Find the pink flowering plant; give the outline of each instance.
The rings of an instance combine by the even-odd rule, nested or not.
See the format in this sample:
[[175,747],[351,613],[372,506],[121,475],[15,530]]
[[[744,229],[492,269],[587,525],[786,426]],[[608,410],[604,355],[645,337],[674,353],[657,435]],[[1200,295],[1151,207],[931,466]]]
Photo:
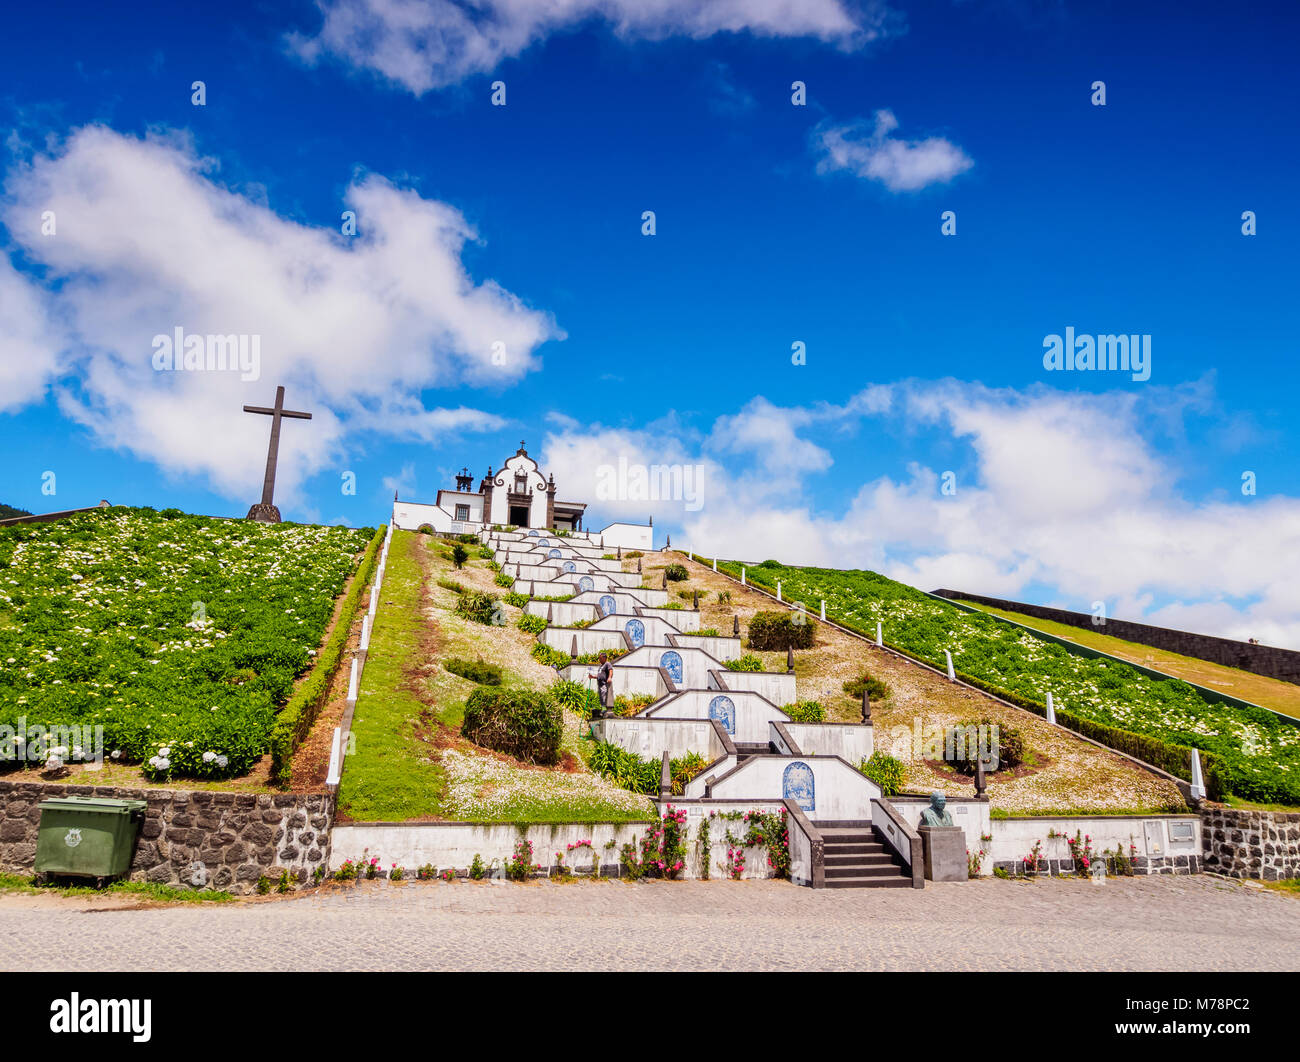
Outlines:
[[520,882],[524,881],[533,873],[540,871],[541,865],[533,862],[533,847],[531,842],[527,840],[522,840],[515,845],[513,856],[505,867],[505,875],[513,881]]
[[1083,835],[1077,830],[1074,838],[1067,838],[1076,873],[1080,876],[1088,876],[1093,859],[1093,852],[1090,835]]

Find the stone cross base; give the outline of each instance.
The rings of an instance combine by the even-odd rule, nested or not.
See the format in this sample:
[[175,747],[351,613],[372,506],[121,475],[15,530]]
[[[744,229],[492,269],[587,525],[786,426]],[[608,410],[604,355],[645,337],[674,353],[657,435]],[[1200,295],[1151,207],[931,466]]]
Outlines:
[[261,522],[272,523],[282,522],[280,513],[277,507],[272,504],[257,503],[251,507],[245,519]]
[[965,831],[962,827],[922,826],[917,828],[923,842],[925,879],[933,881],[966,881],[970,877],[966,853]]

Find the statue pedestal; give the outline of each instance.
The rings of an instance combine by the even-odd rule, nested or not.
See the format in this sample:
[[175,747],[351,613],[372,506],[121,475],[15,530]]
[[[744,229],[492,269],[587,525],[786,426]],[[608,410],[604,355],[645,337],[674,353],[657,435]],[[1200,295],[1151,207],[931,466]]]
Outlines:
[[251,507],[245,519],[259,522],[274,523],[282,523],[280,512],[276,506],[257,503]]
[[966,851],[965,831],[962,827],[930,826],[920,825],[917,830],[923,841],[924,859],[924,873],[927,880],[941,882],[968,880],[969,872]]

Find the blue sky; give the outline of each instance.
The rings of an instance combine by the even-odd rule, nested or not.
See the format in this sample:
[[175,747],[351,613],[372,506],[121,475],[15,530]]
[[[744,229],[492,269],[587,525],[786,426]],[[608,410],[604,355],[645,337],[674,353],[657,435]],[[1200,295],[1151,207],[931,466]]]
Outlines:
[[[428,501],[463,463],[478,477],[525,439],[573,500],[589,500],[593,520],[649,516],[680,545],[746,557],[877,568],[909,581],[1063,604],[1283,644],[1300,645],[1300,593],[1283,574],[1300,554],[1300,478],[1295,461],[1297,76],[1290,50],[1300,18],[1285,5],[1180,5],[1178,18],[1117,4],[987,3],[737,5],[581,0],[564,5],[484,4],[472,20],[451,0],[423,0],[420,37],[395,29],[383,0],[179,10],[173,5],[44,5],[12,14],[0,104],[8,123],[0,204],[0,441],[0,500],[37,511],[111,501],[239,516],[258,496],[267,424],[238,407],[271,402],[277,382],[317,419],[286,425],[278,500],[287,519],[379,523],[394,492]],[[174,328],[262,337],[258,380],[152,372],[150,337]],[[1043,337],[1065,331],[1151,335],[1152,375],[1044,372]],[[595,468],[620,459],[703,468],[701,504],[595,496]],[[357,212],[357,236],[340,233],[341,212]],[[491,106],[492,82],[505,82],[506,106]],[[792,82],[806,83],[806,106],[792,106]],[[957,235],[939,232],[946,210],[956,212]],[[806,344],[807,365],[791,365],[792,343]],[[1089,102],[1096,80],[1106,82],[1106,106]],[[1256,212],[1257,235],[1241,234],[1245,210]],[[342,472],[356,473],[356,495],[341,493]],[[191,104],[193,81],[205,82],[206,105]]]

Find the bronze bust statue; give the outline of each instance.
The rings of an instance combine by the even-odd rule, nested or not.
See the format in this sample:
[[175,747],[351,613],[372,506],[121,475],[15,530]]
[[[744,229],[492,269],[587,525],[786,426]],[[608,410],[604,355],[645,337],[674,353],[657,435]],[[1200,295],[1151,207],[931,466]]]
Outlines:
[[922,810],[920,825],[925,826],[951,827],[955,825],[951,813],[946,810],[946,797],[944,793],[936,791],[931,794],[930,806]]

